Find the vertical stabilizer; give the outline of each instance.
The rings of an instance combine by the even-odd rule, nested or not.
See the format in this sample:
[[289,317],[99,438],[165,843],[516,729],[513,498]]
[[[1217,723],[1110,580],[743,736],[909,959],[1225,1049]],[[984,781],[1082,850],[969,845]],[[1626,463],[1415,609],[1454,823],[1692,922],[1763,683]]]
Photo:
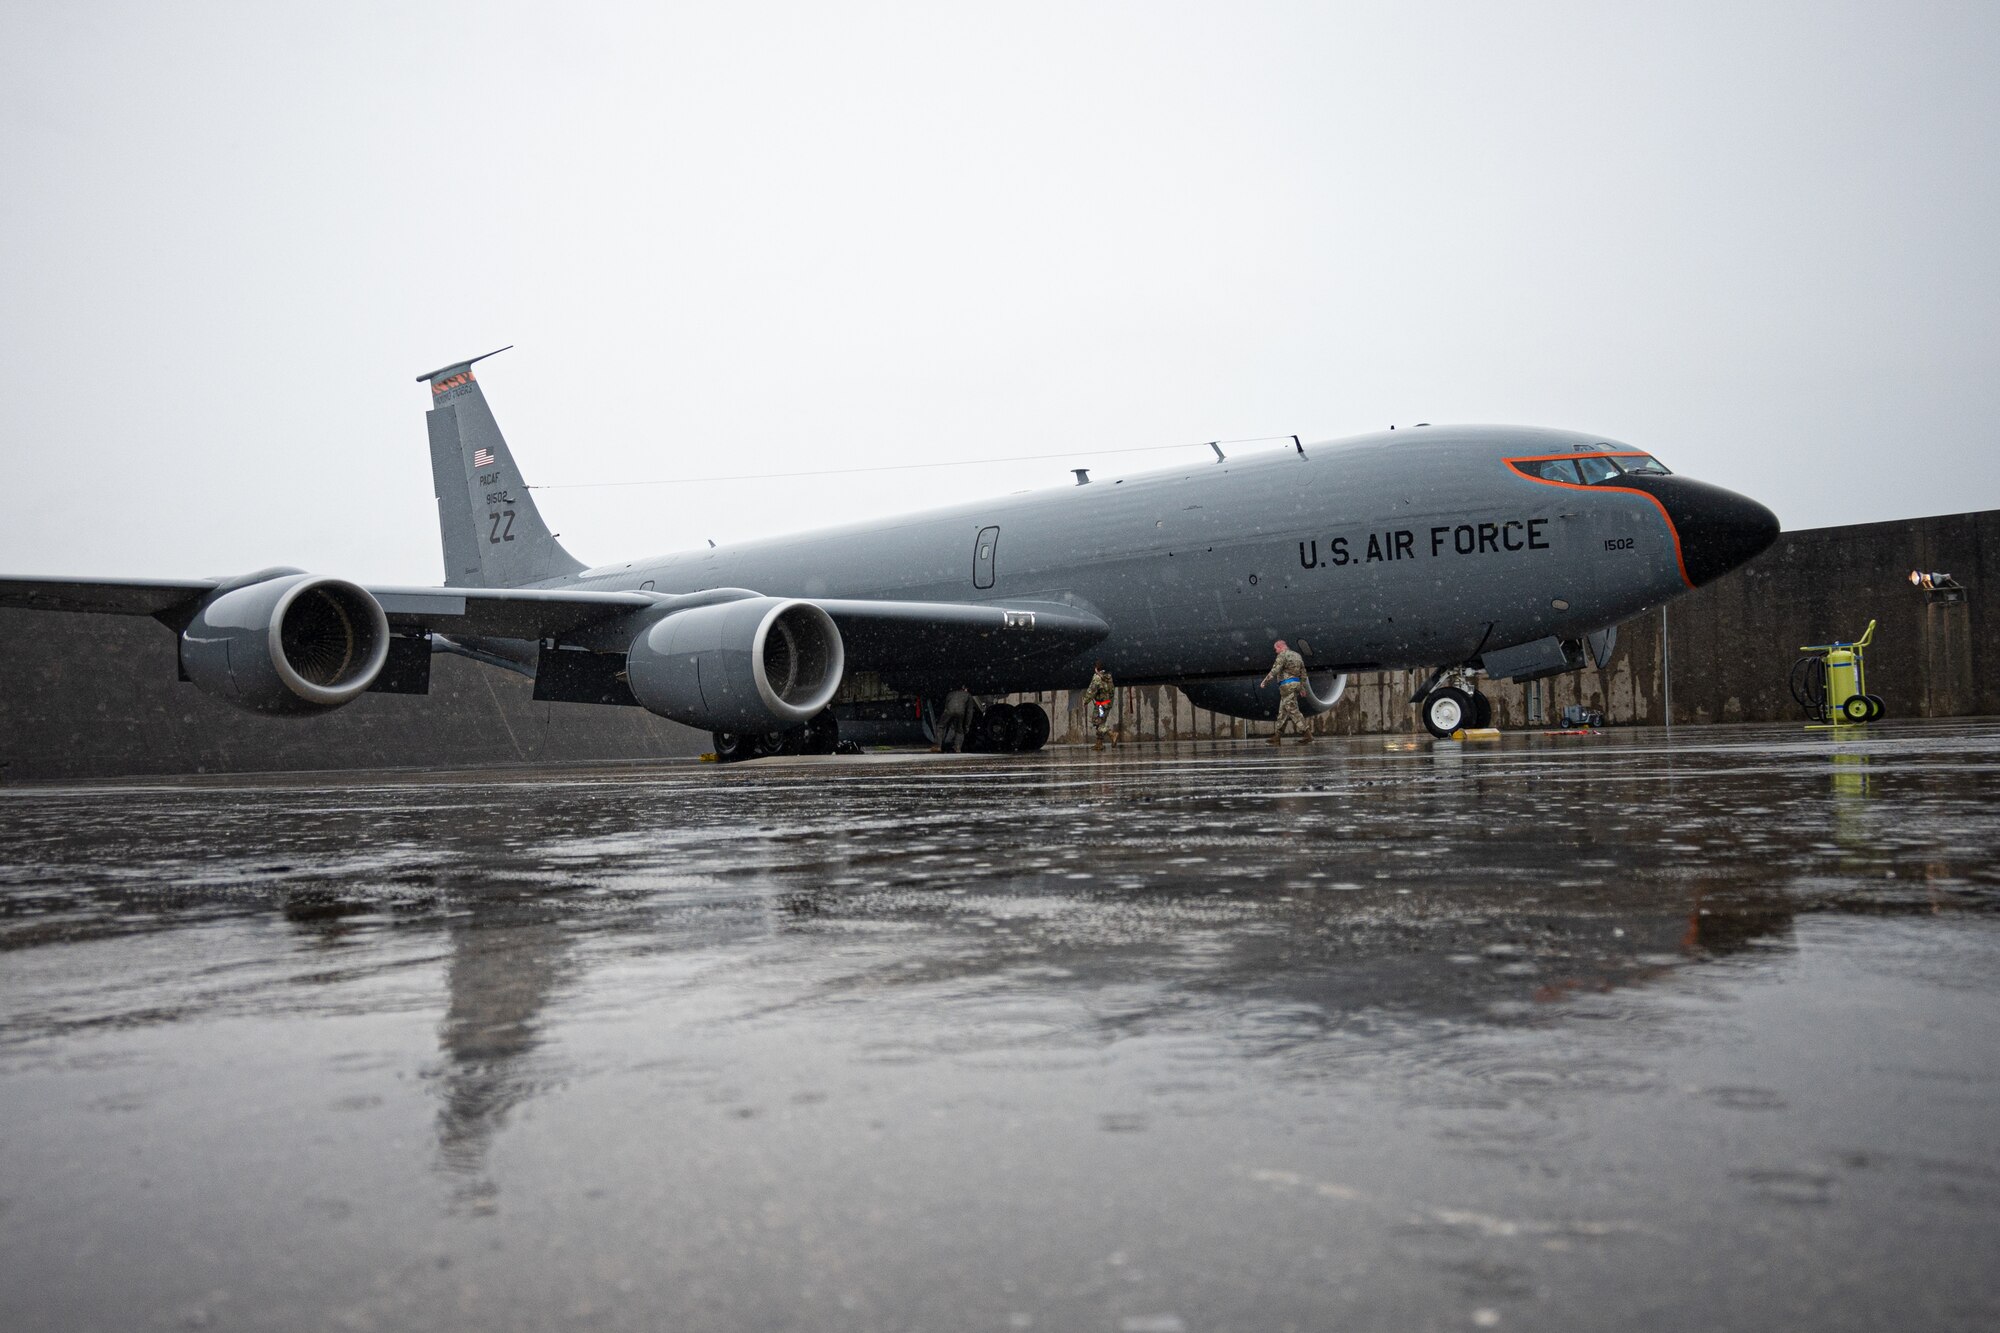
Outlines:
[[484,356],[456,363],[416,378],[431,385],[432,405],[427,421],[447,586],[519,587],[573,575],[586,568],[557,542],[540,515],[470,367]]

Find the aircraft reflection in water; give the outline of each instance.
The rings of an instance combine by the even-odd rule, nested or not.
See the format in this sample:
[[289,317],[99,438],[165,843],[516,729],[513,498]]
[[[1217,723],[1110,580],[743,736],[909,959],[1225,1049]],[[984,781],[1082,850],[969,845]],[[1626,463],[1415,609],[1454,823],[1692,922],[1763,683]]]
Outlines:
[[[560,1080],[559,1067],[544,1056],[546,1011],[576,975],[572,934],[560,913],[498,893],[459,900],[442,929],[450,950],[444,965],[445,1010],[438,1024],[439,1060],[427,1074],[440,1100],[436,1129],[439,1168],[457,1182],[457,1198],[477,1211],[497,1192],[486,1175],[488,1150],[511,1110]],[[359,933],[347,922],[378,913],[382,904],[328,884],[286,893],[281,908],[287,920],[317,942],[353,949]]]
[[[1795,908],[1755,867],[1719,868],[1669,893],[1655,885],[1617,896],[1542,894],[1527,908],[1447,879],[1376,884],[1363,864],[1343,870],[1367,881],[1270,882],[1267,866],[1245,875],[1213,861],[1178,866],[1169,852],[1131,858],[1129,874],[1076,893],[1070,857],[1024,853],[1005,865],[966,873],[951,837],[917,834],[888,845],[865,828],[826,831],[736,871],[741,887],[616,917],[612,929],[656,950],[726,951],[737,961],[727,970],[797,966],[799,991],[779,1004],[814,1006],[945,985],[962,994],[1006,995],[1064,1012],[1065,1040],[1091,1047],[1197,1008],[1242,1059],[1284,1048],[1302,1055],[1360,1013],[1483,1025],[1575,996],[1649,984],[1684,966],[1788,937]],[[501,887],[462,885],[441,894],[444,1002],[428,1084],[435,1099],[436,1163],[459,1206],[477,1214],[499,1203],[489,1152],[516,1110],[565,1082],[560,1010],[568,998],[597,990],[577,951],[595,913]],[[346,924],[382,910],[366,888],[323,881],[286,899],[285,917],[312,939],[364,951],[371,933]],[[897,947],[833,968],[815,960],[856,927],[892,931]],[[1012,798],[1030,808],[1074,791],[1051,781],[1038,800],[1031,781]],[[626,867],[580,861],[570,872],[580,884]],[[899,1029],[897,1040],[965,1040]],[[1098,1030],[1070,1028],[1079,1004]],[[1092,998],[1115,990],[1128,999],[1103,1007]],[[342,972],[366,969],[348,952]],[[1273,1024],[1273,1003],[1290,1017]]]
[[[447,586],[375,588],[279,567],[224,580],[0,579],[0,606],[154,616],[177,634],[184,679],[254,713],[305,715],[340,707],[369,691],[427,694],[432,651],[462,652],[531,675],[537,699],[637,706],[712,733],[722,759],[834,749],[844,713],[883,703],[876,685],[916,706],[961,683],[986,696],[1081,687],[1099,660],[1124,684],[1176,684],[1195,705],[1240,718],[1274,718],[1278,693],[1260,686],[1277,637],[1303,654],[1302,711],[1332,708],[1353,669],[1424,668],[1432,674],[1412,701],[1435,736],[1486,723],[1477,675],[1523,681],[1607,663],[1619,623],[1746,563],[1776,540],[1778,521],[1762,504],[1670,471],[1647,452],[1587,434],[1514,426],[1440,426],[1362,436],[787,538],[587,568],[548,531],[467,360],[425,375],[433,400],[428,423]],[[975,746],[998,750],[1040,749],[1051,727],[1037,704],[989,708]]]
[[512,1109],[549,1086],[557,1075],[537,1054],[543,1044],[544,1010],[559,994],[573,967],[570,934],[559,920],[488,919],[478,911],[450,922],[451,955],[446,968],[447,1008],[439,1028],[442,1065],[438,1077],[442,1102],[438,1114],[439,1157],[445,1170],[465,1181],[464,1194],[476,1203],[495,1191],[484,1177],[491,1142]]

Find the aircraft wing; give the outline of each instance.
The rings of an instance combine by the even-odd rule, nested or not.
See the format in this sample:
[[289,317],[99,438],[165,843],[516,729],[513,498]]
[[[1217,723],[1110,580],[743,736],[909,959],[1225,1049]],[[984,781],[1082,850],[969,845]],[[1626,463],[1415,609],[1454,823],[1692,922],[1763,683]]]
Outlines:
[[[824,608],[840,630],[850,661],[865,668],[946,665],[972,660],[996,663],[1087,648],[1107,636],[1110,628],[1096,616],[1062,604],[1033,602],[986,604],[799,598]],[[456,637],[531,639],[557,637],[620,614],[656,608],[672,611],[679,604],[700,605],[710,594],[662,595],[644,592],[605,592],[563,589],[488,589],[421,587],[371,587],[367,590],[380,601],[392,626],[429,629]],[[737,596],[759,595],[738,589]]]
[[68,577],[0,579],[0,607],[111,614],[156,615],[190,605],[219,586],[222,580],[210,579],[181,581],[159,580],[102,580]]
[[[1097,616],[1064,604],[1027,601],[1002,604],[806,598],[825,609],[839,627],[851,659],[864,666],[918,666],[978,660],[996,662],[1084,649],[1106,637],[1110,628]],[[392,627],[428,629],[457,636],[532,640],[560,636],[601,620],[684,600],[645,592],[611,592],[568,589],[508,589],[423,586],[371,586],[366,590],[380,602]],[[0,579],[0,607],[171,618],[224,585],[220,579],[167,580],[44,577]]]
[[[645,592],[424,587],[369,587],[393,627],[429,629],[456,635],[530,640],[564,634],[596,621],[657,605],[658,599]],[[192,614],[195,603],[224,585],[224,580],[106,580],[64,577],[0,579],[0,607],[124,615],[149,615],[169,621]]]

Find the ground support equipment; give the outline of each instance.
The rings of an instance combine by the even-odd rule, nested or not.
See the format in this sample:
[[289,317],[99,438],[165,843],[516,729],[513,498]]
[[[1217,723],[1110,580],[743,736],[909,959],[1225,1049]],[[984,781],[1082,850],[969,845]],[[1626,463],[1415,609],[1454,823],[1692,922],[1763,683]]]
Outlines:
[[1881,698],[1867,691],[1864,655],[1878,622],[1871,620],[1863,634],[1856,641],[1802,646],[1800,651],[1808,655],[1797,660],[1790,675],[1791,694],[1809,718],[1809,725],[1840,726],[1863,724],[1883,717],[1884,707]]

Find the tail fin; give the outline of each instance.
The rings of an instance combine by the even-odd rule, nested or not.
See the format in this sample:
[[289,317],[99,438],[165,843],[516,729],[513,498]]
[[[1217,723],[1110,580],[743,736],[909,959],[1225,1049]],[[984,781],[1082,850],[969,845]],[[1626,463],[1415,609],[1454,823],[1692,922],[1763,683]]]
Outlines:
[[540,515],[470,367],[489,353],[416,377],[430,384],[434,402],[427,421],[447,586],[518,587],[578,573],[586,567],[557,542]]

